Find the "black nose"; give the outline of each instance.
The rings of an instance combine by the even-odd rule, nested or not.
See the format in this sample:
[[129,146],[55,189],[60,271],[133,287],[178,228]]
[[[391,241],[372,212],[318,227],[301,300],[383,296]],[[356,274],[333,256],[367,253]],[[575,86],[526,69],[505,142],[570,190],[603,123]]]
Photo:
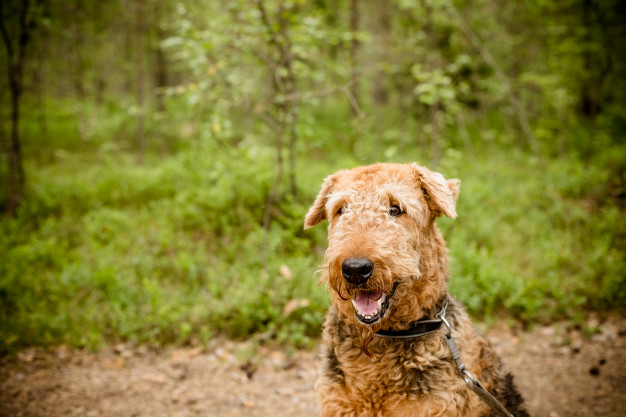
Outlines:
[[371,260],[364,258],[348,258],[342,264],[342,274],[347,281],[352,284],[357,286],[365,284],[372,275],[374,266]]

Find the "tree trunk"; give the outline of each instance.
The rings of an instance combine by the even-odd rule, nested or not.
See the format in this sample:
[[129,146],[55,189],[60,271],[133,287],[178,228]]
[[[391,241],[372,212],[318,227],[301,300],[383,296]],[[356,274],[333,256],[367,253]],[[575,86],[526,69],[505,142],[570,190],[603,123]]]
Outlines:
[[431,143],[431,152],[433,164],[435,166],[437,165],[441,157],[442,153],[439,134],[439,121],[438,112],[439,102],[436,100],[430,108],[430,117],[431,133],[430,137]]
[[[293,61],[290,37],[287,28],[289,23],[284,17],[283,5],[278,8],[276,25],[271,22],[263,1],[259,0],[256,5],[260,13],[261,20],[269,37],[269,43],[277,53],[277,59],[272,63],[273,71],[272,77],[274,98],[274,106],[276,110],[278,125],[276,129],[277,133],[276,144],[276,177],[274,183],[267,196],[263,223],[265,230],[269,230],[274,202],[284,175],[284,160],[285,142],[287,142],[287,150],[289,169],[290,192],[294,197],[297,192],[297,186],[295,170],[295,149],[297,138],[298,103],[294,101],[285,100],[285,97],[295,96],[297,92],[297,84],[292,65]],[[281,100],[276,99],[281,96]]]
[[596,128],[597,104],[596,95],[594,90],[596,86],[593,85],[593,58],[591,49],[593,40],[592,37],[592,21],[591,16],[592,12],[592,4],[591,0],[582,0],[582,24],[584,46],[582,52],[584,74],[581,85],[580,102],[580,110],[587,123],[588,144],[586,152],[586,162],[589,163],[592,158],[594,151],[595,134]]
[[163,13],[163,7],[161,1],[155,1],[155,18],[156,36],[155,59],[154,81],[156,89],[156,108],[160,111],[165,111],[164,90],[168,83],[167,62],[165,53],[161,45],[162,41],[167,37],[161,25]]
[[25,180],[20,135],[20,99],[22,94],[23,66],[27,46],[35,23],[29,14],[30,4],[29,0],[23,0],[19,5],[18,32],[15,36],[17,40],[13,40],[5,23],[5,18],[16,18],[12,16],[5,16],[5,2],[0,2],[0,33],[5,45],[7,56],[7,66],[11,106],[10,118],[11,122],[11,129],[8,153],[7,204],[6,208],[7,214],[11,217],[15,217],[23,199]]
[[21,147],[19,127],[20,109],[21,85],[21,68],[19,70],[14,68],[15,74],[11,78],[10,82],[11,104],[11,135],[8,159],[9,168],[8,177],[8,190],[7,213],[10,217],[15,217],[23,198],[23,192],[25,181],[25,177]]
[[37,54],[36,58],[37,62],[37,68],[34,72],[34,83],[36,87],[39,131],[39,138],[44,142],[48,142],[48,131],[46,105],[46,61],[48,57],[45,39],[46,39],[46,33],[42,33],[41,41],[37,49]]
[[[359,42],[357,38],[357,33],[359,29],[359,17],[358,0],[350,0],[350,30],[352,38],[350,50],[350,64],[352,83],[350,87],[350,92],[353,98],[358,104],[359,100],[359,86],[358,79],[359,75],[358,64],[358,56]],[[351,106],[352,114],[354,116],[359,116],[354,106]]]
[[[295,148],[297,140],[297,125],[299,112],[298,101],[287,101],[284,108],[286,117],[283,130],[289,134],[287,152],[288,150],[289,179],[291,194],[293,197],[297,197],[297,184],[296,173]],[[278,20],[281,28],[281,66],[285,69],[286,75],[282,84],[282,95],[289,96],[297,94],[297,88],[296,77],[293,70],[292,44],[287,29],[288,22],[283,17],[280,11]]]
[[388,52],[391,42],[391,16],[389,12],[389,2],[386,0],[376,0],[377,17],[375,25],[375,33],[374,35],[378,42],[376,57],[377,62],[373,63],[375,68],[373,77],[372,96],[373,103],[377,107],[388,105],[389,97],[387,83],[387,77],[381,63],[385,63],[390,61]]
[[136,0],[136,16],[135,43],[137,64],[136,71],[136,80],[137,124],[137,139],[137,161],[139,164],[143,163],[145,148],[145,107],[144,78],[144,69],[143,38],[142,34],[143,30],[143,7],[141,0]]

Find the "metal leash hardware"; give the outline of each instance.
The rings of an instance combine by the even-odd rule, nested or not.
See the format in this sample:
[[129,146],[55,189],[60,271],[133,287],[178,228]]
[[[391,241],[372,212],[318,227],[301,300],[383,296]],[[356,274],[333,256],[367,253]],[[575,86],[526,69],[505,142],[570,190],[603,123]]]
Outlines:
[[490,393],[465,369],[463,378],[470,389],[474,392],[488,405],[497,413],[502,416],[509,417],[514,417],[513,414],[509,413],[503,405]]
[[451,352],[457,367],[459,374],[464,380],[469,388],[475,393],[493,410],[500,416],[507,417],[514,417],[514,415],[508,412],[505,407],[472,376],[466,368],[461,359],[459,350],[451,335],[451,326],[445,317],[446,307],[438,314],[438,318],[440,318],[448,329],[449,330],[444,338]]

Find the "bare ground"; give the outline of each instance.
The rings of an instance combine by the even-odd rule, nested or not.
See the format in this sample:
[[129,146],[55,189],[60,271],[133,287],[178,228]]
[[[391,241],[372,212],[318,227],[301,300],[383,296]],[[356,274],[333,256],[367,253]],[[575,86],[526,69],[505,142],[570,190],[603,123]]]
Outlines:
[[[314,388],[316,373],[316,350],[286,355],[283,351],[265,348],[252,349],[249,344],[217,341],[207,349],[184,349],[152,350],[144,347],[112,346],[95,354],[61,347],[51,351],[28,349],[11,358],[0,359],[0,416],[295,416],[318,416]],[[591,318],[578,329],[565,324],[537,328],[531,332],[512,331],[504,322],[485,331],[514,374],[532,415],[550,417],[581,416],[626,417],[626,318],[614,317],[601,323]]]

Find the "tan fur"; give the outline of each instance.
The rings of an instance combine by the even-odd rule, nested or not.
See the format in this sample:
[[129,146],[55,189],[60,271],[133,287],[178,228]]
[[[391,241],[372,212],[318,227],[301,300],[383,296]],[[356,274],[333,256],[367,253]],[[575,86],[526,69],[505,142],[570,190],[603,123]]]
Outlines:
[[[459,180],[446,180],[442,175],[415,164],[378,164],[339,172],[326,178],[320,192],[305,218],[305,228],[310,228],[324,220],[329,220],[328,235],[329,244],[321,271],[321,280],[331,288],[332,305],[328,312],[324,326],[324,349],[319,379],[316,385],[320,398],[323,416],[488,416],[488,408],[475,394],[470,392],[457,372],[448,347],[444,341],[445,328],[423,338],[406,341],[373,337],[379,329],[402,330],[421,318],[432,318],[440,310],[448,292],[448,251],[434,220],[441,214],[456,218],[456,201],[459,191]],[[476,333],[464,309],[451,297],[447,317],[453,326],[453,336],[469,371],[489,389],[493,389],[496,380],[502,376],[498,358],[492,351],[487,341]],[[366,325],[357,320],[351,300],[358,289],[346,281],[341,273],[343,260],[354,257],[366,257],[374,263],[373,274],[362,289],[390,294],[395,287],[387,314],[377,323]],[[389,213],[390,205],[400,205],[405,213],[395,218]]]

